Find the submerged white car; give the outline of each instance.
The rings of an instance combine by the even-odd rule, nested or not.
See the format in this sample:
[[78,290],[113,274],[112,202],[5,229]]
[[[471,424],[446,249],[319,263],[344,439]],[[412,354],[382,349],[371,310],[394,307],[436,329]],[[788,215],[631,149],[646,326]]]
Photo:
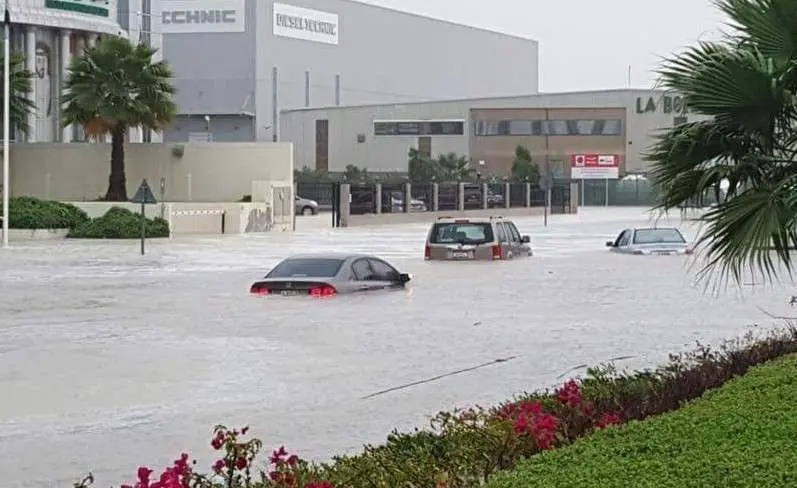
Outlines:
[[614,241],[607,241],[606,245],[613,252],[638,255],[688,255],[693,253],[692,249],[688,244],[685,238],[677,228],[634,228],[623,230]]

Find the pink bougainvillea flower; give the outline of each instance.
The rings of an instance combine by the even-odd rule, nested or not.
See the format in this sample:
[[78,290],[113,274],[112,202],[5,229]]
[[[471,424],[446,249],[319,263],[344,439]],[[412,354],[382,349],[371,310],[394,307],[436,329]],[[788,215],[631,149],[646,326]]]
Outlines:
[[289,456],[287,460],[287,464],[292,467],[296,467],[299,462],[299,457],[295,454]]
[[557,399],[564,405],[570,408],[574,408],[581,404],[582,398],[580,387],[575,380],[569,380],[564,386],[556,391]]
[[225,468],[225,461],[220,459],[215,462],[212,468],[214,472],[219,473]]
[[600,418],[596,424],[596,427],[599,429],[605,428],[611,425],[618,425],[623,423],[621,415],[618,413],[603,413]]
[[269,461],[273,464],[277,464],[281,463],[288,454],[283,445],[278,449],[273,451]]
[[248,460],[244,457],[240,457],[236,459],[235,465],[236,469],[240,470],[244,470],[248,465]]

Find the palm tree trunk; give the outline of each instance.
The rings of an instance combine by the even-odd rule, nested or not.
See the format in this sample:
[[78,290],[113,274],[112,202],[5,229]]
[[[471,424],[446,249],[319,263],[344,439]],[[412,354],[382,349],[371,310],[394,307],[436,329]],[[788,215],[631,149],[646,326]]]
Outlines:
[[126,189],[126,180],[124,160],[124,139],[125,131],[123,127],[114,127],[111,132],[112,138],[111,167],[109,179],[109,186],[105,197],[106,201],[128,201]]

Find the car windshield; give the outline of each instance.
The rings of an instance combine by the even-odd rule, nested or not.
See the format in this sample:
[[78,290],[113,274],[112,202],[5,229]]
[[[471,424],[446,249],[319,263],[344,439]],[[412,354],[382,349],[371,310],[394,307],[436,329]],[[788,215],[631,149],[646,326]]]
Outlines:
[[434,244],[455,243],[461,243],[478,244],[492,242],[494,239],[491,225],[488,223],[458,223],[438,223],[434,225],[431,235],[430,242]]
[[634,234],[633,244],[653,244],[666,243],[670,244],[677,243],[685,243],[685,240],[680,232],[676,229],[669,228],[671,229],[638,229]]
[[266,278],[301,278],[305,277],[322,278],[330,278],[337,275],[344,261],[340,259],[304,258],[300,259],[288,259],[281,262],[266,275]]

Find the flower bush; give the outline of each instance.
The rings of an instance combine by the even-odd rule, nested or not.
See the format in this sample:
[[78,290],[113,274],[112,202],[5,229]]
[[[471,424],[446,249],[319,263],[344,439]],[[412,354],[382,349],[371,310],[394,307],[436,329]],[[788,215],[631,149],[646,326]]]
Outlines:
[[430,429],[418,429],[408,433],[392,432],[382,446],[367,445],[362,453],[352,456],[337,456],[330,463],[310,464],[281,448],[274,451],[266,463],[259,467],[257,459],[262,443],[257,439],[243,440],[249,429],[231,430],[217,425],[211,445],[223,455],[213,464],[210,475],[195,473],[195,464],[185,453],[153,482],[150,468],[139,468],[139,482],[132,488],[388,488],[403,487],[468,488],[484,486],[495,473],[515,467],[519,462],[541,452],[568,445],[596,431],[678,409],[681,405],[769,360],[797,352],[797,328],[787,327],[759,338],[748,335],[743,338],[725,343],[715,350],[701,345],[693,352],[671,356],[668,364],[657,369],[631,373],[619,373],[611,364],[589,369],[583,381],[570,380],[553,390],[524,395],[493,408],[475,407],[440,413],[431,419]]
[[[316,478],[315,474],[306,461],[302,460],[295,454],[288,453],[284,446],[274,450],[268,460],[268,464],[258,467],[257,459],[263,443],[255,438],[244,440],[250,428],[230,429],[222,425],[217,425],[210,445],[221,455],[213,464],[209,474],[202,474],[195,470],[196,462],[186,453],[182,453],[180,457],[162,471],[155,482],[152,476],[156,471],[143,465],[137,469],[137,478],[134,484],[121,485],[121,488],[336,488],[333,484]],[[87,488],[94,483],[94,477],[90,474],[74,486],[76,488]]]

